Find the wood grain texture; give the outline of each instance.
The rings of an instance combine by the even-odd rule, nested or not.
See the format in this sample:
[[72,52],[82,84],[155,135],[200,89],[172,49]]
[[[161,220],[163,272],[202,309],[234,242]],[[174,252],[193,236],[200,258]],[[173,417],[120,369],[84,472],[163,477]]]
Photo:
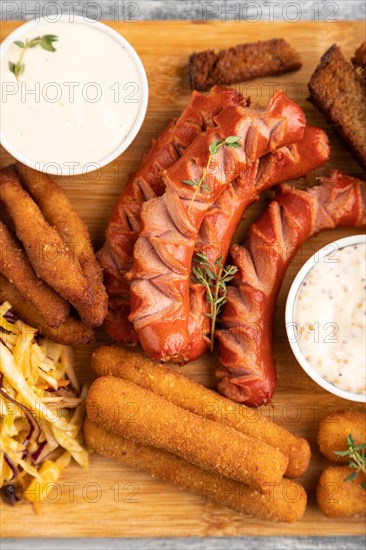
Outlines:
[[[272,535],[361,535],[365,533],[365,524],[363,520],[334,521],[324,518],[317,509],[314,498],[315,481],[328,462],[317,452],[316,439],[319,419],[333,410],[354,405],[325,392],[309,379],[295,360],[286,339],[284,323],[284,309],[287,292],[297,270],[313,252],[334,239],[354,234],[354,230],[341,229],[319,235],[306,243],[290,266],[279,297],[275,327],[275,346],[279,375],[278,389],[274,397],[273,407],[262,407],[263,414],[310,440],[313,452],[311,466],[302,481],[309,495],[309,505],[302,522],[289,526],[272,524],[249,519],[194,495],[189,494],[98,456],[92,456],[90,470],[84,471],[73,465],[64,473],[56,490],[50,493],[41,516],[35,516],[31,506],[23,503],[13,510],[2,505],[0,516],[2,536],[53,537],[122,537]],[[95,246],[100,247],[110,210],[126,180],[129,172],[137,167],[142,155],[149,147],[151,140],[173,115],[178,115],[190,96],[186,75],[187,58],[191,52],[213,46],[224,47],[242,42],[285,36],[301,53],[304,65],[298,73],[237,85],[243,92],[257,97],[256,102],[265,105],[273,90],[283,85],[290,96],[297,100],[306,113],[308,123],[327,129],[332,145],[332,157],[327,166],[316,171],[316,175],[327,173],[336,166],[352,175],[362,176],[362,169],[344,147],[324,118],[307,99],[307,82],[322,53],[335,41],[349,57],[364,38],[364,23],[317,24],[313,23],[285,24],[208,23],[200,24],[185,22],[141,22],[137,24],[111,24],[129,40],[142,58],[149,79],[150,95],[147,115],[141,131],[127,151],[100,174],[96,173],[74,179],[58,178],[72,202],[88,226]],[[215,354],[205,356],[185,367],[182,371],[205,385],[214,386],[212,373],[218,360]],[[89,365],[91,350],[109,340],[99,329],[95,346],[81,346],[74,351],[77,369],[81,381],[91,381],[93,377]],[[251,223],[263,210],[270,194],[267,193],[249,209],[235,239],[239,241]],[[16,27],[16,23],[2,24],[2,39]],[[13,160],[2,148],[0,161],[1,167]],[[314,181],[314,174],[307,181]]]

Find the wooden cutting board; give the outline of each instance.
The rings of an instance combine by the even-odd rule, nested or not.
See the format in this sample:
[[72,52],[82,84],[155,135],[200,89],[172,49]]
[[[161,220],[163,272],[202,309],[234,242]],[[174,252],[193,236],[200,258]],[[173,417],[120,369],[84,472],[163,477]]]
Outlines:
[[[87,472],[72,464],[63,475],[57,490],[50,494],[41,516],[35,516],[32,506],[23,503],[12,509],[1,504],[1,528],[3,537],[126,537],[252,535],[358,535],[366,533],[364,520],[335,521],[326,519],[317,509],[314,496],[317,478],[327,462],[318,452],[316,442],[319,419],[337,408],[354,407],[352,403],[335,397],[319,388],[303,371],[294,358],[286,339],[284,320],[284,309],[287,292],[295,274],[308,257],[328,242],[358,232],[354,230],[341,229],[322,234],[306,243],[290,266],[279,298],[275,326],[275,347],[279,376],[278,387],[272,407],[262,407],[262,414],[309,439],[313,453],[310,468],[301,481],[309,494],[309,504],[304,518],[295,525],[273,524],[246,518],[228,509],[151,478],[147,475],[98,456],[91,456],[91,468]],[[308,100],[307,83],[322,54],[336,41],[349,58],[364,38],[364,24],[351,22],[333,23],[262,23],[140,22],[110,24],[128,39],[140,55],[147,71],[150,93],[147,115],[141,131],[129,149],[116,161],[104,169],[102,174],[94,173],[72,180],[57,178],[65,188],[71,201],[88,225],[96,248],[102,244],[104,231],[110,211],[130,172],[137,167],[143,154],[149,147],[152,139],[172,117],[178,115],[191,96],[187,80],[187,60],[192,51],[278,37],[284,37],[302,53],[303,67],[298,73],[263,79],[237,86],[244,94],[251,95],[254,103],[266,104],[272,92],[282,85],[290,97],[297,100],[305,112],[309,123],[327,129],[332,145],[332,157],[326,167],[316,170],[315,176],[326,173],[336,167],[354,175],[362,176],[362,170],[337,137],[325,119]],[[207,355],[183,368],[184,373],[206,385],[214,387],[213,373],[218,357]],[[89,362],[91,351],[109,339],[98,329],[95,346],[81,346],[74,350],[78,375],[83,382],[93,380]],[[240,239],[250,224],[265,207],[269,194],[250,207],[235,239]],[[6,37],[19,23],[3,23],[1,27],[2,38]],[[1,167],[12,161],[8,153],[1,149]]]

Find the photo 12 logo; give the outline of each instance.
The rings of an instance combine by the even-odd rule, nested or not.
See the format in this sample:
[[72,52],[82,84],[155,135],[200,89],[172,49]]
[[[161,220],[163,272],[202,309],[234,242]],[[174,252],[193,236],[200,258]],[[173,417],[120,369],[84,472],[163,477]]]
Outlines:
[[253,23],[260,22],[272,22],[277,21],[294,22],[298,22],[302,20],[308,20],[316,22],[338,22],[339,8],[339,2],[307,2],[245,1],[228,2],[224,1],[204,1],[202,4],[202,21],[215,20],[219,20],[222,22],[231,21],[240,22],[244,21]]
[[33,19],[38,21],[42,18],[49,23],[54,23],[59,21],[63,15],[68,17],[70,22],[74,21],[75,16],[80,16],[89,22],[105,20],[112,20],[116,22],[138,22],[140,10],[139,2],[127,1],[117,1],[113,2],[99,1],[70,0],[50,1],[38,1],[26,0],[22,1],[6,0],[2,0],[0,7],[1,21],[22,20],[28,20]]

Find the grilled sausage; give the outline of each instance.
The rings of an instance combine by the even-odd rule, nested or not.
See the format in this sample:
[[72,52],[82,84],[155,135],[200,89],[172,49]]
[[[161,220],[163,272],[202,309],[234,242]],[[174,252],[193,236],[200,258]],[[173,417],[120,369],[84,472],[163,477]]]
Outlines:
[[[140,236],[135,245],[133,267],[129,274],[131,285],[131,310],[130,319],[133,323],[141,344],[147,354],[156,360],[165,361],[173,358],[178,361],[186,361],[185,351],[190,338],[189,329],[189,286],[191,262],[195,244],[204,215],[228,185],[250,164],[269,152],[300,140],[304,135],[305,117],[300,107],[286,97],[281,91],[274,95],[265,111],[256,111],[241,107],[226,107],[216,119],[217,126],[198,136],[184,154],[165,174],[166,191],[162,196],[145,203],[141,213],[141,229]],[[207,175],[204,188],[199,189],[186,185],[183,180],[200,180],[209,160],[209,145],[216,141],[224,140],[229,136],[239,136],[242,144],[240,148],[221,147],[215,157],[215,166]]]
[[98,254],[98,259],[104,271],[104,281],[109,297],[109,308],[104,327],[110,336],[123,343],[137,344],[138,339],[132,324],[128,320],[130,308],[129,283],[125,278],[125,274],[132,267],[132,253],[140,228],[140,212],[144,202],[162,194],[166,188],[161,175],[162,170],[170,166],[179,158],[190,143],[206,128],[214,125],[213,117],[219,113],[225,105],[248,105],[242,96],[234,90],[216,86],[207,94],[193,92],[190,102],[177,120],[172,120],[153,143],[152,147],[143,160],[137,172],[133,174],[113,208],[106,232],[106,239],[104,245]]
[[272,327],[276,299],[287,268],[301,246],[308,239],[321,231],[341,226],[362,227],[366,226],[366,205],[365,182],[334,170],[329,178],[321,178],[322,184],[307,190],[301,190],[282,185],[276,198],[257,222],[253,224],[243,245],[234,244],[230,251],[231,256],[230,263],[237,266],[238,270],[227,292],[227,302],[223,308],[222,321],[222,329],[217,331],[220,350],[220,366],[216,372],[219,381],[218,388],[221,393],[232,400],[252,406],[258,406],[271,400],[276,384],[276,371],[272,347]]

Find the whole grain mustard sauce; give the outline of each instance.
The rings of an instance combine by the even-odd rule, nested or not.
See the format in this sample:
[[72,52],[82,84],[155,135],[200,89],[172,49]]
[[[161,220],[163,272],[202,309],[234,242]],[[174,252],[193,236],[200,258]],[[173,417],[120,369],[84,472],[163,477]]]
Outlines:
[[300,287],[296,297],[294,309],[294,318],[297,329],[297,342],[304,357],[323,379],[343,390],[360,394],[366,394],[366,333],[365,329],[366,313],[366,242],[334,250],[316,263],[308,273]]
[[141,100],[141,81],[135,62],[127,49],[112,36],[98,27],[77,22],[60,21],[55,23],[42,22],[37,27],[26,31],[18,40],[22,42],[50,34],[58,38],[54,45],[57,51],[47,51],[39,46],[27,50],[24,56],[24,70],[18,78],[9,70],[9,62],[17,62],[22,51],[14,42],[7,50],[1,62],[1,119],[3,135],[25,156],[39,164],[39,169],[50,163],[72,172],[73,166],[82,167],[94,162],[97,168],[99,162],[110,154],[119,146],[131,129],[137,117]]

